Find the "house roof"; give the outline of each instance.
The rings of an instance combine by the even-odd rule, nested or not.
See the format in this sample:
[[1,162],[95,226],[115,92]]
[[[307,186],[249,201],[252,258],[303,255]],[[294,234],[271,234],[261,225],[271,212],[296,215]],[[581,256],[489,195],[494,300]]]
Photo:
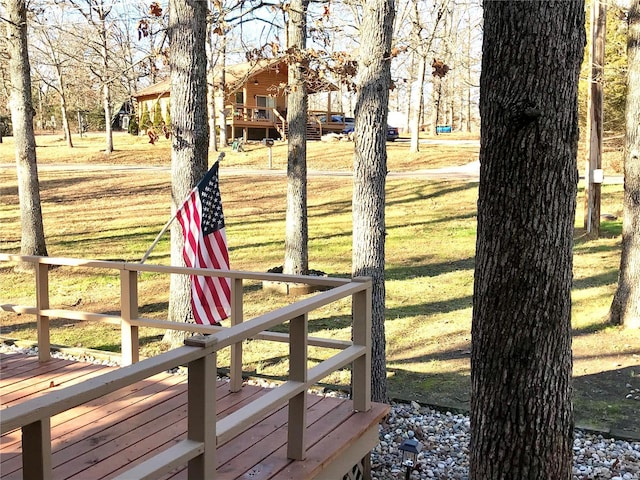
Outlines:
[[160,95],[166,92],[170,92],[171,81],[169,77],[159,82],[144,88],[134,93],[133,97],[137,98],[145,96]]
[[[225,71],[225,81],[228,93],[232,93],[242,88],[244,84],[255,76],[268,70],[272,69],[278,72],[282,72],[286,75],[288,71],[288,64],[282,59],[261,59],[253,62],[249,62],[228,66]],[[315,93],[325,91],[335,91],[339,88],[332,83],[322,78],[314,70],[309,70],[307,74],[308,89],[309,93]],[[171,83],[170,77],[157,83],[144,88],[134,93],[133,97],[137,98],[145,96],[158,96],[170,91]]]

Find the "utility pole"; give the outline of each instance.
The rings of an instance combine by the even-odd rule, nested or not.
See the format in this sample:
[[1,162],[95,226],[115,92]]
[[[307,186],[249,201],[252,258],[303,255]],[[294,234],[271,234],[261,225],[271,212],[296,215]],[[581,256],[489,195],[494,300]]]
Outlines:
[[584,228],[591,237],[598,239],[600,228],[601,186],[603,175],[602,167],[603,109],[603,85],[606,26],[606,2],[601,0],[592,0],[591,11],[591,42],[589,56],[591,67],[589,79],[587,123],[586,129],[587,133],[585,183]]

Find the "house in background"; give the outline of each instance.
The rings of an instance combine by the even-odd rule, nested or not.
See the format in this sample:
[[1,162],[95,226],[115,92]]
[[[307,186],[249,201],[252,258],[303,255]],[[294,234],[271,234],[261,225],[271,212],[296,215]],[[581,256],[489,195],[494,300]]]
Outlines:
[[[288,64],[280,59],[265,59],[255,62],[245,63],[227,67],[225,71],[225,95],[216,95],[216,109],[218,113],[224,109],[227,138],[232,139],[241,137],[245,140],[260,140],[264,138],[286,138],[288,130],[286,119],[287,99],[286,89],[288,74]],[[319,110],[310,110],[307,129],[308,139],[319,139],[321,135],[331,132],[340,133],[345,127],[343,111],[333,111],[331,103],[332,93],[338,90],[336,86],[311,72],[307,81],[308,95],[326,95],[326,108]],[[170,78],[139,91],[133,95],[138,105],[136,110],[139,122],[146,108],[151,118],[159,103],[163,118],[167,118],[170,99]],[[140,122],[141,130],[145,127]],[[215,118],[219,122],[220,115]]]

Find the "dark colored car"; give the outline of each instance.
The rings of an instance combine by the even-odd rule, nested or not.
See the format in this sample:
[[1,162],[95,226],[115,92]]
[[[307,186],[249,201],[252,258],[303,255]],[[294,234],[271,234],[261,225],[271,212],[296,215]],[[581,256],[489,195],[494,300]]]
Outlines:
[[392,141],[392,142],[399,138],[399,133],[398,128],[391,126],[388,125],[387,132],[387,141]]
[[[388,125],[387,128],[387,141],[392,141],[392,142],[399,138],[399,133],[398,128]],[[354,126],[348,126],[343,130],[342,134],[346,134],[350,133],[354,131]]]

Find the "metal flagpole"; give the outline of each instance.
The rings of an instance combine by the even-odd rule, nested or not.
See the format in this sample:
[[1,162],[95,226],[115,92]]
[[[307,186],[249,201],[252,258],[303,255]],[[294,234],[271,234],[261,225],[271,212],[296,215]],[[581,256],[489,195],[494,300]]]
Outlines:
[[152,244],[146,252],[140,261],[140,264],[144,263],[158,243],[161,238],[170,226],[175,219],[177,215],[177,209],[175,213],[159,233]]
[[[178,208],[174,214],[165,225],[159,233],[152,244],[146,252],[140,261],[140,264],[144,263],[158,243],[163,235],[168,229],[177,216]],[[225,156],[225,152],[220,152],[219,156],[214,165],[220,161]],[[185,203],[183,202],[181,206]]]

